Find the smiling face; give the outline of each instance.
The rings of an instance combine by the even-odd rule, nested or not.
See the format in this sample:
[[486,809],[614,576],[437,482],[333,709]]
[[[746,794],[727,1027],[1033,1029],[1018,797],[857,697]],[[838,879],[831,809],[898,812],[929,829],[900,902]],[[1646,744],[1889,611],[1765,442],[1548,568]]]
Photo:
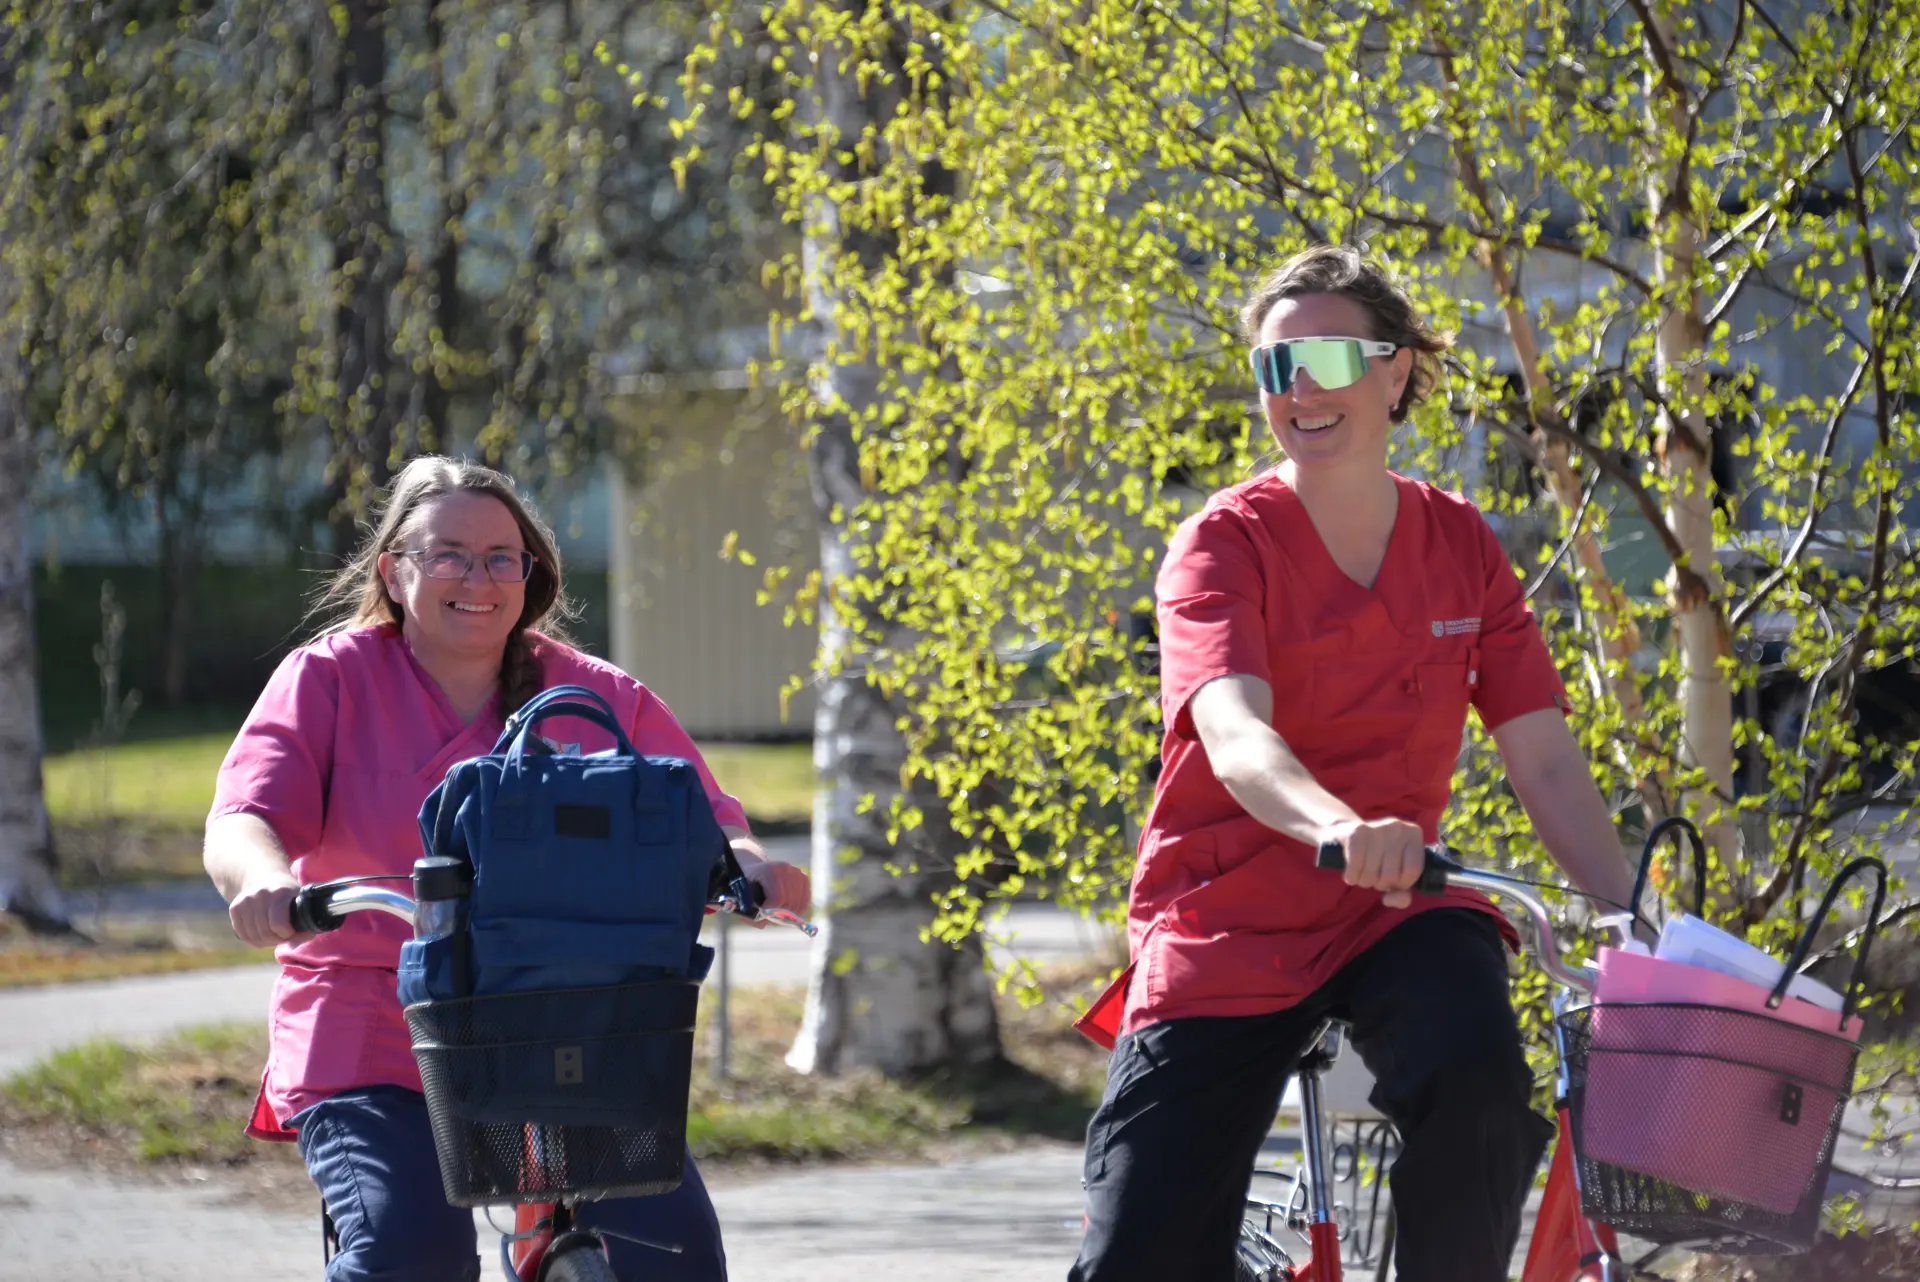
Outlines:
[[[1412,367],[1412,353],[1404,347],[1390,357],[1369,357],[1367,372],[1354,384],[1336,389],[1319,388],[1308,371],[1300,370],[1290,390],[1278,395],[1261,391],[1262,406],[1273,437],[1297,469],[1357,466],[1385,467],[1392,412],[1405,389]],[[1310,294],[1277,302],[1260,325],[1260,345],[1313,337],[1375,338],[1367,307],[1340,294]]]
[[[452,492],[422,500],[391,551],[381,555],[377,567],[389,595],[404,610],[403,632],[416,651],[468,659],[499,658],[524,608],[527,584],[493,581],[483,565],[488,552],[526,550],[527,541],[511,510],[496,498],[477,492]],[[472,554],[473,562],[464,579],[437,579],[426,575],[423,557],[395,553],[435,552],[452,548]]]

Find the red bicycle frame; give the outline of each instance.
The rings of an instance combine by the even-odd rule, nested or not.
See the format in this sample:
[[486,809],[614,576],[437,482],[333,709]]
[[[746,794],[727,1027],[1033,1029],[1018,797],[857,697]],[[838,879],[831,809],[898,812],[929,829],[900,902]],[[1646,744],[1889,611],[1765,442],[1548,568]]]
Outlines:
[[[1581,1211],[1570,1114],[1564,1101],[1567,1085],[1563,1066],[1559,1085],[1563,1101],[1557,1108],[1557,1135],[1548,1176],[1521,1282],[1625,1282],[1615,1232],[1586,1218]],[[1338,1053],[1339,1033],[1331,1025],[1326,1038],[1305,1056],[1299,1069],[1308,1203],[1306,1230],[1312,1257],[1291,1269],[1288,1282],[1340,1282],[1342,1274],[1337,1225],[1327,1183],[1319,1077]],[[1545,903],[1523,885],[1447,864],[1444,881],[1504,897],[1524,910],[1520,920],[1531,934],[1541,966],[1562,987],[1554,1004],[1556,1014],[1562,1013],[1574,992],[1591,992],[1594,972],[1567,964],[1561,959]],[[1337,847],[1321,847],[1322,867],[1344,866],[1344,853]]]
[[[1610,1282],[1610,1262],[1620,1259],[1615,1231],[1582,1215],[1572,1156],[1571,1119],[1564,1104],[1557,1111],[1558,1135],[1550,1161],[1549,1173],[1522,1276],[1522,1282]],[[1307,1122],[1304,1140],[1309,1207],[1307,1229],[1311,1255],[1293,1270],[1290,1282],[1343,1282],[1338,1229],[1325,1179],[1325,1160],[1319,1135],[1320,1120],[1318,1072],[1301,1075],[1303,1121]]]
[[559,1207],[554,1203],[524,1203],[516,1206],[513,1236],[509,1246],[509,1262],[515,1276],[523,1282],[534,1282],[553,1238],[554,1216]]
[[1563,1102],[1557,1110],[1558,1136],[1552,1153],[1549,1174],[1521,1282],[1601,1282],[1608,1277],[1606,1260],[1619,1258],[1616,1235],[1611,1228],[1591,1221],[1581,1214],[1574,1168],[1570,1112]]

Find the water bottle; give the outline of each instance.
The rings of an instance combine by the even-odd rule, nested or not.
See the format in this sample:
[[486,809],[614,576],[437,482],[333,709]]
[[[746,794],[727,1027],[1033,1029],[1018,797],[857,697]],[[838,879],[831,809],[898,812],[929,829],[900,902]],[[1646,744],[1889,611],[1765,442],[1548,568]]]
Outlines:
[[413,871],[414,899],[414,938],[423,940],[448,937],[454,934],[459,925],[460,913],[471,887],[472,867],[464,860],[448,856],[427,856],[416,861]]

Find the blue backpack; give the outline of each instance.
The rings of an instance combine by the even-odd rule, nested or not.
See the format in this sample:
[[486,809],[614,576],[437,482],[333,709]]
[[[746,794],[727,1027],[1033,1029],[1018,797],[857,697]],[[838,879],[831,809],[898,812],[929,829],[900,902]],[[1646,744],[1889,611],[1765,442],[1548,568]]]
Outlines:
[[[580,685],[546,689],[511,717],[490,753],[457,763],[423,804],[419,821],[427,860],[451,861],[468,885],[447,934],[404,943],[399,963],[399,995],[403,1004],[544,990],[601,987],[670,979],[703,979],[714,954],[697,940],[715,870],[729,862],[730,847],[713,814],[698,770],[686,759],[638,754],[603,697]],[[611,733],[618,747],[593,755],[559,755],[531,733],[538,721],[561,715],[584,718]]]

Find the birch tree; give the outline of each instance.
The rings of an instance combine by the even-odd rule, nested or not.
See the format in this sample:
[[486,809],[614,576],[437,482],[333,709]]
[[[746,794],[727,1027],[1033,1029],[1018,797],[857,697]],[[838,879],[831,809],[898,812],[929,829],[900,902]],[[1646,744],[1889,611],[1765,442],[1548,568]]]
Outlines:
[[[772,111],[715,86],[689,110],[760,121],[760,141],[742,160],[801,224],[824,191],[838,191],[841,234],[872,237],[881,257],[836,304],[825,354],[786,352],[766,369],[808,423],[831,421],[813,370],[849,359],[875,369],[874,428],[854,434],[863,485],[855,512],[879,590],[846,607],[914,627],[885,657],[907,741],[906,788],[873,793],[905,830],[933,820],[960,835],[935,933],[965,939],[997,900],[1038,895],[1107,914],[1123,902],[1159,732],[1151,658],[1141,634],[1159,545],[1201,494],[1272,462],[1232,317],[1254,275],[1310,242],[1354,242],[1392,265],[1440,325],[1459,335],[1443,399],[1397,438],[1397,466],[1470,492],[1496,520],[1545,528],[1540,558],[1519,565],[1573,695],[1572,718],[1631,844],[1654,816],[1686,813],[1712,837],[1713,915],[1769,947],[1799,928],[1800,893],[1909,821],[1920,732],[1911,719],[1864,733],[1859,695],[1870,672],[1913,662],[1920,588],[1911,551],[1916,248],[1913,52],[1920,6],[1905,0],[1845,6],[1534,3],[1126,3],[1007,0],[869,8],[851,44],[806,0],[717,11],[711,47],[757,42],[787,87]],[[1540,873],[1544,862],[1477,723],[1463,756],[1447,835],[1482,859]],[[858,137],[817,126],[803,112],[828,77],[851,77],[868,111]],[[1806,691],[1804,729],[1769,737],[1744,700],[1766,676]],[[795,319],[806,316],[810,262],[796,253],[777,265]],[[1524,484],[1496,489],[1483,462],[1496,446],[1525,461]],[[928,191],[918,168],[936,162],[956,174],[950,190]],[[1737,788],[1736,751],[1757,769]]]

